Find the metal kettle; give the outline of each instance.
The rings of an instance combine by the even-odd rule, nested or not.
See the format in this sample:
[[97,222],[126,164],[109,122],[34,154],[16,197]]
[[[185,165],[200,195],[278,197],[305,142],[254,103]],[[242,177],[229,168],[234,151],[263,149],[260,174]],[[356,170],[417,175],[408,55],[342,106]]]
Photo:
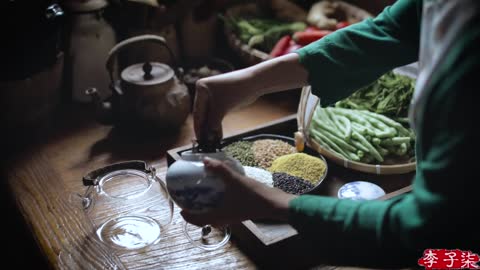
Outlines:
[[[106,63],[106,67],[110,76],[110,87],[113,95],[104,101],[100,97],[96,88],[90,88],[86,90],[86,94],[92,97],[92,101],[95,105],[97,120],[103,124],[140,127],[146,127],[150,129],[158,129],[165,131],[172,129],[177,129],[182,126],[190,112],[190,105],[191,99],[187,87],[183,81],[183,70],[178,66],[174,55],[163,37],[155,35],[141,35],[124,40],[110,50]],[[152,62],[137,63],[127,67],[120,72],[120,78],[116,78],[114,74],[116,55],[130,46],[142,42],[152,42],[165,48],[169,53],[173,62],[173,68],[164,63]]]

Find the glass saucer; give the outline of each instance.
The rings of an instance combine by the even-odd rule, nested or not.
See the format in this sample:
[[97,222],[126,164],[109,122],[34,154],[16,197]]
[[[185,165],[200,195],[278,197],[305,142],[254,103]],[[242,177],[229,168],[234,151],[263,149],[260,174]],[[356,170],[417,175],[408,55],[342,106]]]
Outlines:
[[130,250],[143,248],[158,243],[161,238],[162,228],[153,218],[142,216],[123,216],[118,218],[112,219],[101,225],[96,232],[100,240],[113,247],[121,249],[128,249]]

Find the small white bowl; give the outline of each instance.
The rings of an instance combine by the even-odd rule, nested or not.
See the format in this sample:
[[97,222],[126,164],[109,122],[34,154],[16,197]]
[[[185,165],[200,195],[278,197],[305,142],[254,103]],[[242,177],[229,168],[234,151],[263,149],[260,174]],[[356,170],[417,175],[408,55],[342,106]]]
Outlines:
[[387,193],[379,186],[373,183],[364,181],[354,181],[344,185],[339,189],[337,194],[339,199],[365,200],[373,200],[383,196]]

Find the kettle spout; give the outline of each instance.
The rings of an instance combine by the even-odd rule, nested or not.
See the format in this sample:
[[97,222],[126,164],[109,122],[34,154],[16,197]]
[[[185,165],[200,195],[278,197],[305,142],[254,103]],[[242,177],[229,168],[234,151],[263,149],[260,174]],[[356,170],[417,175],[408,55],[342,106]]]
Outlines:
[[95,88],[89,88],[85,90],[85,94],[91,97],[91,100],[95,109],[95,115],[98,122],[108,125],[113,124],[114,114],[112,106],[112,103],[109,101],[102,101],[97,89]]

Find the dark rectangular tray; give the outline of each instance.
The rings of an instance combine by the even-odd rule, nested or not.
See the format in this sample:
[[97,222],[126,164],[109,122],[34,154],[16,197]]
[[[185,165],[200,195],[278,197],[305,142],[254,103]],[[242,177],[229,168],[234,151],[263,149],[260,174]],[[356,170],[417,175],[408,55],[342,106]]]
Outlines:
[[[378,200],[385,200],[407,193],[411,191],[411,183],[413,179],[414,172],[406,174],[396,175],[381,175],[369,174],[352,170],[339,166],[334,163],[327,160],[328,170],[328,174],[319,187],[310,193],[324,196],[337,197],[337,193],[339,188],[346,183],[353,181],[367,181],[377,184],[385,190],[386,194]],[[297,234],[296,230],[288,224],[276,223],[271,223],[247,220],[241,224],[262,243],[267,246],[272,245],[293,237]],[[297,130],[297,124],[296,115],[291,115],[265,124],[252,129],[243,131],[224,138],[225,143],[227,143],[251,136],[263,134],[274,134],[293,138],[294,134]],[[180,147],[167,151],[167,162],[168,166],[180,158],[181,153],[192,149],[191,144]],[[307,149],[308,153],[315,150]]]

